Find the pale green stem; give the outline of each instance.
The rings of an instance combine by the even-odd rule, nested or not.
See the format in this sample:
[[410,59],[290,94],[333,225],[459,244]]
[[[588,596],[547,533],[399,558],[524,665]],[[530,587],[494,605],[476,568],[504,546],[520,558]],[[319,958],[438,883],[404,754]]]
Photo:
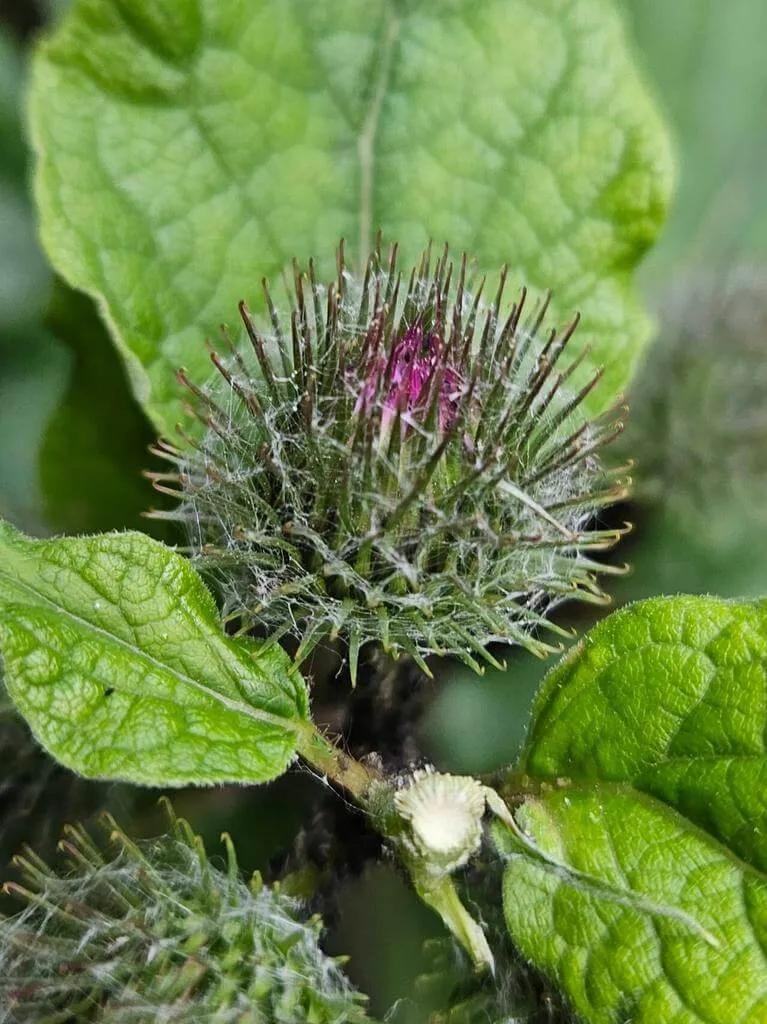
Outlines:
[[482,929],[462,904],[450,876],[445,874],[435,875],[429,870],[430,866],[426,860],[416,859],[403,843],[403,834],[408,827],[394,809],[393,790],[381,774],[345,753],[308,722],[299,732],[298,754],[313,768],[345,791],[361,809],[369,814],[372,825],[399,850],[418,894],[425,903],[438,913],[448,929],[467,951],[478,969],[494,969],[494,959]]
[[320,733],[312,723],[308,723],[299,733],[297,752],[311,766],[347,792],[361,808],[366,809],[368,805],[367,794],[374,783],[385,782],[380,774],[344,752],[337,745]]
[[439,914],[444,924],[470,955],[477,969],[488,969],[494,974],[494,958],[482,928],[472,917],[461,902],[451,877],[447,874],[434,879],[418,875],[414,870],[412,876],[416,891],[422,900]]

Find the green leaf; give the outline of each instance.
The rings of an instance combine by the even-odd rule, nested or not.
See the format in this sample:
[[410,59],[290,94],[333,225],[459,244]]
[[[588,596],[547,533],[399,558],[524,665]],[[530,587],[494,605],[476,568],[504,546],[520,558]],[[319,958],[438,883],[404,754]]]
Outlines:
[[518,817],[523,828],[549,858],[536,861],[524,856],[508,839],[500,842],[509,858],[504,881],[504,909],[509,929],[522,952],[561,983],[576,1011],[592,1024],[733,1024],[762,1024],[767,1017],[767,883],[762,874],[744,864],[664,805],[617,786],[567,789],[528,803]]
[[761,1022],[767,1013],[767,803],[765,797],[767,778],[767,602],[735,603],[708,597],[655,598],[623,609],[596,626],[546,677],[534,706],[533,725],[517,771],[509,773],[501,790],[510,806],[520,806],[516,820],[539,854],[507,835],[502,845],[515,847],[505,877],[505,914],[514,942],[562,986],[578,1012],[592,1022]]
[[63,764],[89,777],[122,779],[154,786],[266,781],[281,774],[291,760],[307,711],[307,694],[302,680],[281,650],[236,641],[223,635],[214,602],[198,575],[182,557],[142,534],[130,533],[41,541],[28,540],[6,524],[0,525],[0,640],[8,691],[43,746]]
[[566,776],[574,780],[597,779],[623,781],[670,804],[755,866],[767,870],[767,801],[763,798],[767,781],[767,602],[737,603],[712,598],[683,596],[648,600],[619,611],[595,627],[545,679],[534,707],[532,728],[521,761],[520,769],[537,778]]
[[75,359],[68,389],[47,425],[40,454],[40,475],[47,521],[54,530],[70,533],[96,532],[125,527],[148,528],[140,514],[156,503],[156,496],[142,474],[149,460],[147,449],[153,438],[153,432],[127,387],[123,366],[109,342],[109,336],[91,300],[56,281],[47,323],[58,339],[67,344]]
[[470,251],[484,272],[509,263],[512,282],[554,291],[556,315],[585,314],[577,344],[590,347],[581,374],[605,362],[608,377],[591,402],[593,413],[625,386],[648,329],[631,283],[632,270],[655,238],[664,216],[671,180],[667,138],[628,54],[620,20],[611,0],[493,0],[480,4],[455,4],[448,0],[286,3],[275,0],[195,0],[159,5],[152,0],[79,0],[36,56],[30,122],[37,156],[36,190],[44,245],[55,267],[70,284],[94,296],[127,365],[134,392],[159,428],[168,431],[180,415],[181,403],[173,371],[183,363],[197,379],[209,374],[202,340],[235,314],[237,300],[245,298],[257,309],[259,277],[276,278],[293,257],[318,257],[320,272],[329,274],[338,237],[345,236],[352,255],[366,252],[379,225],[411,261],[430,237]]

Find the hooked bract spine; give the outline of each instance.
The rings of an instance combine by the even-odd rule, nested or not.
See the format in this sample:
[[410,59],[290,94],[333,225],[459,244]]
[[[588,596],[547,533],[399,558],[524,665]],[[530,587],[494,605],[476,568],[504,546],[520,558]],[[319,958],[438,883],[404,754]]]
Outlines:
[[256,625],[277,637],[294,634],[300,661],[320,642],[340,638],[346,644],[353,680],[361,646],[372,641],[395,655],[410,654],[428,673],[427,656],[451,654],[479,670],[493,642],[517,643],[540,655],[553,648],[539,636],[549,607],[567,598],[603,602],[598,574],[619,571],[594,559],[594,553],[612,545],[621,533],[593,524],[598,510],[626,495],[626,478],[602,465],[599,451],[622,428],[617,409],[592,422],[583,411],[583,400],[599,380],[599,372],[576,392],[570,387],[579,359],[563,361],[579,318],[561,330],[542,330],[549,300],[530,306],[525,290],[508,308],[504,302],[507,272],[502,268],[494,298],[484,301],[485,282],[470,288],[468,257],[453,265],[447,247],[435,258],[429,248],[405,278],[399,270],[396,244],[384,258],[379,241],[360,282],[350,271],[340,246],[335,280],[323,288],[310,261],[306,274],[295,263],[289,317],[281,316],[265,282],[266,330],[239,304],[248,345],[241,349],[227,337],[228,355],[210,354],[218,375],[203,387],[179,373],[203,429],[202,437],[159,442],[155,452],[171,464],[171,472],[151,474],[157,487],[181,499],[175,511],[156,513],[186,525],[193,564],[219,582],[226,614],[246,629]]

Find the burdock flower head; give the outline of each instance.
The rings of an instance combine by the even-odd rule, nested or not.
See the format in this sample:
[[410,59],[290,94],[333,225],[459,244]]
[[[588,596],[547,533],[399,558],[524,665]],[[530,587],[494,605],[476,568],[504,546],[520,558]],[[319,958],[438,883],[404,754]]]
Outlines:
[[579,406],[599,374],[576,393],[569,386],[575,363],[559,367],[577,322],[541,337],[546,302],[528,312],[524,293],[508,308],[504,306],[505,269],[494,298],[485,303],[482,284],[470,291],[465,258],[454,268],[445,249],[435,261],[428,250],[405,281],[398,272],[396,246],[383,261],[379,248],[370,256],[362,281],[348,272],[341,247],[336,280],[326,288],[318,283],[312,263],[305,275],[295,268],[290,314],[280,314],[264,285],[269,328],[264,331],[240,305],[251,354],[232,345],[225,359],[212,352],[218,381],[201,389],[180,373],[205,430],[201,440],[159,444],[157,452],[174,465],[172,473],[154,474],[157,486],[182,497],[172,516],[188,525],[193,561],[220,581],[227,614],[244,624],[300,637],[299,658],[324,638],[346,640],[353,677],[360,646],[375,641],[394,654],[406,651],[422,665],[429,654],[455,654],[476,668],[492,642],[519,643],[540,654],[549,648],[536,634],[550,605],[566,598],[603,599],[594,574],[604,570],[591,553],[614,542],[618,534],[593,528],[596,510],[622,496],[623,482],[600,466],[596,452],[620,427],[612,415],[589,424]]

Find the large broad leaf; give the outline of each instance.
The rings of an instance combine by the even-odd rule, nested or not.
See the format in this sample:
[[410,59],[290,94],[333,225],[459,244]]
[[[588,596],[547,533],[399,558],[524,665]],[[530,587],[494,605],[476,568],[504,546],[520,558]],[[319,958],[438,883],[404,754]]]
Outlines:
[[5,524],[0,527],[0,642],[8,691],[43,746],[63,764],[87,776],[161,785],[261,782],[281,774],[291,760],[308,709],[304,683],[281,650],[240,643],[223,635],[213,600],[198,576],[182,557],[142,534],[131,533],[42,541],[30,541]]
[[545,680],[534,710],[534,721],[522,760],[521,769],[539,778],[565,776],[575,780],[594,779],[625,781],[673,805],[757,867],[767,869],[767,602],[732,603],[708,597],[681,597],[645,601],[616,613],[595,628]]
[[762,874],[742,863],[678,815],[655,802],[614,786],[562,791],[528,803],[519,815],[521,824],[549,858],[549,862],[530,860],[508,845],[509,860],[504,879],[504,910],[508,926],[520,950],[561,984],[578,1014],[595,1024],[762,1024],[767,1018],[767,882]]
[[38,158],[36,185],[44,246],[66,281],[95,296],[125,359],[136,394],[158,426],[169,429],[181,411],[173,370],[184,363],[194,376],[208,376],[203,338],[234,317],[236,301],[244,297],[257,307],[259,277],[275,278],[293,257],[317,256],[322,274],[331,272],[335,242],[344,235],[353,254],[366,251],[378,226],[412,258],[430,236],[476,256],[480,270],[492,271],[508,261],[513,282],[554,291],[558,316],[581,309],[586,323],[576,343],[590,346],[582,371],[607,363],[607,378],[591,406],[606,406],[626,383],[648,328],[631,286],[631,271],[656,236],[665,211],[671,171],[665,134],[629,58],[619,18],[610,0],[498,0],[468,5],[447,0],[289,3],[284,0],[191,0],[163,5],[151,0],[79,0],[37,56],[31,102],[32,130]]
[[519,821],[546,858],[522,860],[518,846],[506,874],[505,907],[510,931],[523,950],[562,984],[578,1011],[591,1021],[761,1022],[767,1018],[767,790],[767,602],[731,603],[705,596],[649,600],[620,611],[601,623],[547,676],[535,706],[533,726],[518,771],[509,775],[504,793],[508,801],[522,804]]

